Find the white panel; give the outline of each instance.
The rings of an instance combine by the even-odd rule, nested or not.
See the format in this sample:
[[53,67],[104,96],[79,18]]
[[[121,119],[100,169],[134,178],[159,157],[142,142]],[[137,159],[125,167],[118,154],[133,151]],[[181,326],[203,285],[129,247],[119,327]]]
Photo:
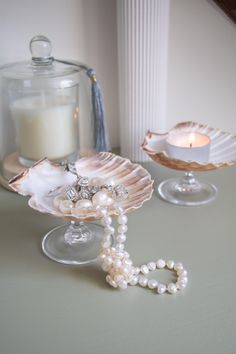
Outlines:
[[142,161],[147,159],[145,155],[140,149],[145,133],[148,129],[156,131],[165,129],[166,101],[166,79],[168,39],[169,0],[119,0],[117,3],[118,37],[119,73],[120,95],[120,118],[121,152],[123,156],[127,156],[134,161]]

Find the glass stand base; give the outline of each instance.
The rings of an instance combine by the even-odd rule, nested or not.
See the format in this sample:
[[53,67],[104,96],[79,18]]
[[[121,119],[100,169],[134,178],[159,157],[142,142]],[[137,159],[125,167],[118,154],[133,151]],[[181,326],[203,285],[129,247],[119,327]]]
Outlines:
[[72,223],[56,227],[46,234],[42,242],[42,249],[45,255],[51,259],[60,263],[73,265],[77,265],[86,264],[96,261],[96,260],[101,248],[101,242],[104,234],[103,227],[94,223],[90,223],[80,222],[79,223],[71,222]]
[[198,206],[207,204],[213,201],[216,197],[217,193],[217,189],[214,185],[203,182],[198,181],[195,177],[192,172],[186,172],[184,176],[180,178],[175,178],[164,181],[159,185],[157,190],[162,199],[163,199],[170,203],[178,205],[189,206]]

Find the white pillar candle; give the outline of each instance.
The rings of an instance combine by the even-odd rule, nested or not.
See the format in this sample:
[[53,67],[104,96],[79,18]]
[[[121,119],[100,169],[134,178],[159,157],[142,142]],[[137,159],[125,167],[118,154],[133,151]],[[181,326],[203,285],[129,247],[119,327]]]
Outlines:
[[173,158],[178,159],[185,161],[207,162],[208,162],[209,158],[210,148],[210,138],[206,135],[199,133],[191,132],[191,133],[169,134],[166,141],[166,150],[168,155]]
[[63,159],[76,151],[77,147],[77,116],[75,104],[68,97],[52,96],[45,97],[35,96],[14,101],[11,107],[12,114],[15,121],[17,138],[20,157],[30,160],[38,160],[43,157],[46,157],[53,160]]

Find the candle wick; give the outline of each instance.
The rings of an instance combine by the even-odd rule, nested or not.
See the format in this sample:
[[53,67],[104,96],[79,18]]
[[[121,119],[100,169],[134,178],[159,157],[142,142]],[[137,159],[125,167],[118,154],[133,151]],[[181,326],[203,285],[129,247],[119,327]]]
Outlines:
[[190,143],[190,148],[192,148],[192,143]]

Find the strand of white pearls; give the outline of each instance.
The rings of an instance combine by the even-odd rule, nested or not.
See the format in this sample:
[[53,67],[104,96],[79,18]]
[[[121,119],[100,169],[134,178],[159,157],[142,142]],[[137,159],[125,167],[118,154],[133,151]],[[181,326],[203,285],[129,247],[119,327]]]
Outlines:
[[[112,238],[115,234],[115,230],[112,224],[112,219],[108,214],[106,207],[96,206],[101,216],[101,222],[104,227],[104,235],[101,252],[98,258],[99,261],[103,270],[108,273],[106,280],[110,285],[116,288],[126,289],[130,285],[139,285],[142,287],[146,287],[152,290],[155,289],[158,294],[163,294],[167,292],[171,294],[174,294],[183,289],[187,286],[188,279],[187,276],[187,272],[184,268],[182,263],[178,262],[176,264],[173,260],[165,261],[161,258],[156,262],[150,262],[139,267],[134,267],[129,254],[125,249],[124,244],[126,240],[126,233],[128,229],[127,225],[128,219],[121,207],[117,207],[118,217],[117,221],[119,225],[117,230],[116,243],[115,247],[112,247]],[[176,283],[163,284],[154,279],[148,279],[146,276],[148,273],[157,269],[163,269],[166,268],[177,273],[177,279]]]

